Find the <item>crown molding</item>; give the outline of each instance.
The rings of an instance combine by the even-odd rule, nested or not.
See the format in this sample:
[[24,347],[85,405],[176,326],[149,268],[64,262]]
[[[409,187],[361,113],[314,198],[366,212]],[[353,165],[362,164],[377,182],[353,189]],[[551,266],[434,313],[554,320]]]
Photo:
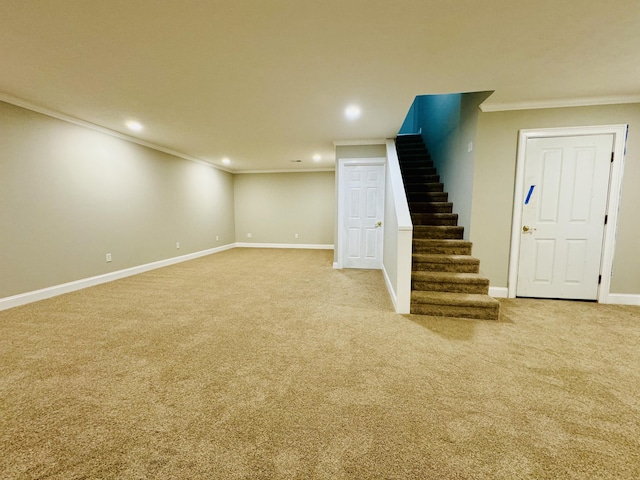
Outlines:
[[0,101],[10,104],[38,113],[69,123],[86,128],[117,138],[149,148],[196,163],[217,169],[229,173],[237,173],[232,170],[224,168],[206,161],[199,159],[154,143],[139,139],[135,137],[92,123],[28,101],[0,91]]
[[485,102],[480,105],[481,111],[487,113],[492,112],[537,109],[560,108],[595,106],[625,104],[640,103],[640,95],[630,95],[626,96],[595,97],[579,98],[575,98],[521,102]]

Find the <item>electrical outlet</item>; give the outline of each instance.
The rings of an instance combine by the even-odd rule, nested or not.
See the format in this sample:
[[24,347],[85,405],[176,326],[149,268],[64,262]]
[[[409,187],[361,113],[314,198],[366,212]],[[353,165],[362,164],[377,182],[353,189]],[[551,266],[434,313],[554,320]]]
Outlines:
[[180,247],[180,242],[176,242],[176,248],[179,249]]
[[247,238],[252,238],[252,234],[251,233],[247,233]]
[[112,255],[111,253],[107,253],[106,256],[106,262],[108,263],[112,261]]
[[298,239],[299,238],[299,234],[296,233],[295,235],[295,239]]
[[219,237],[220,236],[216,235],[216,241],[219,241]]
[[468,152],[472,152],[473,150],[473,142],[469,142],[468,145]]

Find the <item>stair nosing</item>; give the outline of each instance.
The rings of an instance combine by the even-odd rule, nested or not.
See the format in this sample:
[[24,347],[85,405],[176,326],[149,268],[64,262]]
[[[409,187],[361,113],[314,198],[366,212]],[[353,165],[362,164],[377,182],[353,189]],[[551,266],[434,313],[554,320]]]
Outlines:
[[451,283],[462,284],[467,283],[488,284],[489,279],[477,273],[461,272],[439,272],[416,270],[418,271],[412,271],[412,280],[421,281],[432,280],[436,283]]
[[[448,292],[412,291],[411,300],[412,304],[429,305],[460,306],[486,308],[492,308],[500,304],[498,300],[486,294],[479,294]],[[418,300],[429,300],[427,301],[416,301]]]

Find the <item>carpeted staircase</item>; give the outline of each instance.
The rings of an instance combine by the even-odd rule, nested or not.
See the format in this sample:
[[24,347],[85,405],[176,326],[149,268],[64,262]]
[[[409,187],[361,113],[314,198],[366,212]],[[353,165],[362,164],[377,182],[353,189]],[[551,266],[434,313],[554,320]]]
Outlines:
[[479,275],[479,260],[471,256],[471,243],[463,239],[463,227],[457,226],[458,216],[452,212],[453,206],[450,202],[420,135],[403,135],[396,138],[396,146],[413,224],[413,247],[411,313],[415,314],[497,320],[499,316],[499,302],[488,295],[489,280]]

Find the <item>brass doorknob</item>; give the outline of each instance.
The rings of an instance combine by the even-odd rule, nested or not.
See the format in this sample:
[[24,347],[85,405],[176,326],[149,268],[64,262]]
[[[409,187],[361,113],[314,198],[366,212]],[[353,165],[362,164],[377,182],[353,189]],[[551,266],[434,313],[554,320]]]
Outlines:
[[530,231],[530,227],[526,225],[524,225],[523,228],[523,232],[527,232]]
[[383,226],[382,225],[382,221],[378,221],[376,224],[376,228],[379,227]]

